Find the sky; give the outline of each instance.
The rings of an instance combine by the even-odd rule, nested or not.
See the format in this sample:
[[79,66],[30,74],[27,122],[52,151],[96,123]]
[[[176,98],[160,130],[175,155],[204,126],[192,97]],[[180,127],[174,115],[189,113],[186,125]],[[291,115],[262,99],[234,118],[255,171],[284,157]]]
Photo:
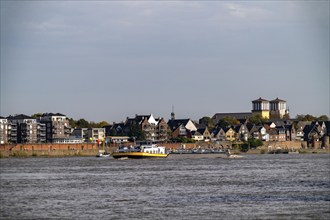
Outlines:
[[329,92],[329,1],[68,1],[1,1],[0,15],[1,20],[0,33],[1,49],[1,86],[0,115],[5,117],[9,115],[59,112],[77,120],[83,118],[89,121],[119,122],[139,114],[149,114],[169,120],[173,105],[176,118],[189,118],[196,120],[204,116],[212,117],[215,113],[238,112],[250,112],[252,108],[251,101],[261,97],[268,100],[279,98],[287,101],[291,118],[299,114],[330,115]]

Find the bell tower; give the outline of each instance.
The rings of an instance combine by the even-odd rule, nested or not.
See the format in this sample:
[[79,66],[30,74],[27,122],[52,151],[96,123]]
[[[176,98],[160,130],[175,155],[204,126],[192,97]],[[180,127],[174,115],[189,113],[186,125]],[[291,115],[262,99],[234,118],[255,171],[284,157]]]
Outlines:
[[175,120],[174,106],[172,103],[172,109],[171,116],[171,120]]

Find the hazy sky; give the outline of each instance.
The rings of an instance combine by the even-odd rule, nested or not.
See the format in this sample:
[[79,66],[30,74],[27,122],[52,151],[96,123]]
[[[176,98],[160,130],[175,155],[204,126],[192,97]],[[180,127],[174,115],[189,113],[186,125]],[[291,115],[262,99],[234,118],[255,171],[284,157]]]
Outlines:
[[293,118],[298,114],[329,115],[329,1],[97,1],[1,1],[1,101],[0,116],[22,113],[30,115],[39,112],[59,112],[76,119],[83,118],[90,121],[121,121],[136,114],[152,114],[169,119],[173,103],[177,118],[191,118],[195,120],[205,116],[212,116],[218,112],[250,112],[252,107],[251,101],[260,97],[271,100],[277,97],[286,100]]

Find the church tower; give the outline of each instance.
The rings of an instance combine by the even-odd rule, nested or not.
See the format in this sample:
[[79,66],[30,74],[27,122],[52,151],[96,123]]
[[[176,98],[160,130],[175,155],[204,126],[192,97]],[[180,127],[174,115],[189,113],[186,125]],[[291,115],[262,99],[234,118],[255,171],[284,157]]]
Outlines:
[[261,98],[261,96],[259,99],[255,100],[252,101],[252,113],[255,114],[259,114],[264,118],[269,119],[270,115],[269,101]]
[[174,106],[173,104],[172,106],[171,119],[171,120],[175,120]]

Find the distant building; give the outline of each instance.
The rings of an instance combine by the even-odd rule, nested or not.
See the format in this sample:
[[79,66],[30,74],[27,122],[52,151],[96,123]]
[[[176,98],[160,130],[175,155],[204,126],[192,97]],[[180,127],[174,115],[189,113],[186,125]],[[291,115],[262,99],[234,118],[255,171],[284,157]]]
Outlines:
[[261,98],[261,96],[259,99],[255,100],[252,101],[252,113],[254,114],[258,114],[262,116],[264,118],[269,119],[270,115],[269,110],[270,110],[269,105],[269,101]]
[[43,143],[46,141],[45,137],[46,135],[45,124],[38,122],[37,119],[31,117],[23,114],[13,116],[9,116],[7,119],[9,123],[7,127],[8,135],[8,142],[13,143]]
[[129,135],[133,130],[137,128],[143,132],[146,141],[150,141],[154,142],[161,141],[166,141],[168,138],[167,132],[168,130],[168,126],[164,119],[160,117],[156,118],[151,114],[148,115],[136,115],[135,118],[127,118],[124,124],[123,133],[124,134]]
[[252,113],[261,115],[263,118],[270,119],[268,118],[275,119],[281,119],[285,117],[285,116],[289,117],[289,111],[286,104],[286,101],[278,98],[275,99],[270,101],[263,99],[260,97],[259,99],[255,100],[252,101]]
[[46,139],[47,143],[58,142],[57,139],[62,140],[70,137],[71,133],[71,130],[68,119],[65,115],[58,113],[55,114],[51,113],[46,113],[42,115],[40,119],[41,123],[47,124],[46,125]]
[[7,144],[8,142],[8,120],[5,118],[1,116],[0,117],[0,144]]
[[287,109],[286,102],[287,101],[283,100],[277,98],[271,101],[270,102],[270,117],[273,118],[283,118],[287,115],[288,117],[289,113],[289,110]]
[[197,131],[197,127],[196,126],[191,119],[173,119],[175,120],[170,120],[168,121],[168,125],[172,132],[172,137],[176,138],[177,137],[181,137],[192,138],[192,132]]

